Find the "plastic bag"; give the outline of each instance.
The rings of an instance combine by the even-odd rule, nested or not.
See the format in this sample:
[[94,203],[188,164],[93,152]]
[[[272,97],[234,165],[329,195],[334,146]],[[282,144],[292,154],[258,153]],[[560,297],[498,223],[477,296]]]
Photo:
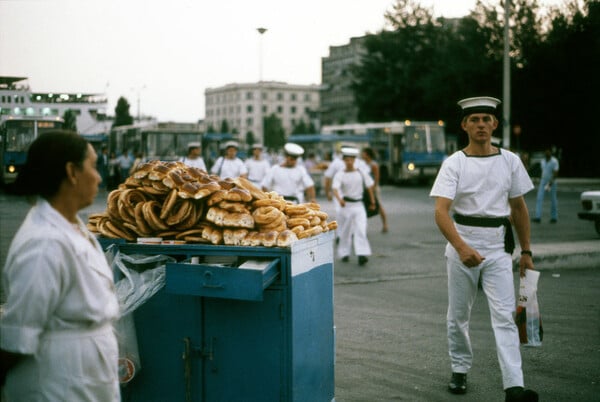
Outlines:
[[543,329],[537,296],[537,286],[540,274],[539,271],[530,270],[526,270],[526,276],[520,279],[519,297],[516,315],[516,323],[518,328],[520,343],[524,346],[541,346],[543,338]]
[[149,256],[137,255],[128,255],[120,253],[116,244],[108,248],[105,254],[109,263],[112,267],[116,282],[115,287],[121,311],[121,315],[115,327],[119,350],[118,371],[121,384],[125,384],[132,380],[141,367],[141,360],[138,348],[137,336],[132,313],[161,289],[165,284],[165,278],[166,262],[175,262],[174,258],[162,255]]

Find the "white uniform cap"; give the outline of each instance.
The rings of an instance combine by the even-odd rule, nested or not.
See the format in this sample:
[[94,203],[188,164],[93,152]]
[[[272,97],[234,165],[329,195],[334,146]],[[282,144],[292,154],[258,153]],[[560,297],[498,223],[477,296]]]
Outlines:
[[299,156],[303,155],[304,151],[303,147],[297,144],[293,143],[288,143],[284,145],[284,150],[287,155],[294,156],[298,157]]
[[497,107],[501,102],[499,99],[491,97],[485,96],[477,97],[467,98],[459,101],[458,104],[463,110],[463,117],[470,114],[479,113],[483,113],[496,114]]
[[188,148],[199,148],[201,147],[201,143],[199,142],[189,142],[188,144]]
[[239,146],[238,142],[234,141],[228,141],[224,144],[223,148],[226,149],[230,147],[233,147],[237,149],[239,148]]
[[263,145],[260,143],[254,143],[253,145],[252,143],[251,149],[263,149]]
[[359,151],[357,148],[351,147],[344,147],[340,149],[343,157],[349,156],[350,157],[356,157],[359,155]]

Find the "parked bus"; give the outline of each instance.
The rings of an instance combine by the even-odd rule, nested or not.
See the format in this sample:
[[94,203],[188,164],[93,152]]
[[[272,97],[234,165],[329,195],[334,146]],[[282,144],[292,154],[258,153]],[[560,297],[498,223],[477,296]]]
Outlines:
[[322,134],[336,134],[345,141],[352,142],[354,138],[360,138],[367,137],[369,146],[375,151],[380,166],[382,182],[401,182],[411,180],[425,181],[434,178],[446,156],[446,143],[444,121],[413,121],[407,120],[403,122],[363,123],[322,126]]
[[0,122],[0,164],[1,168],[0,177],[1,184],[8,184],[15,181],[20,169],[25,164],[28,150],[31,144],[37,137],[45,132],[62,128],[64,123],[62,118],[54,116],[28,116],[2,115]]

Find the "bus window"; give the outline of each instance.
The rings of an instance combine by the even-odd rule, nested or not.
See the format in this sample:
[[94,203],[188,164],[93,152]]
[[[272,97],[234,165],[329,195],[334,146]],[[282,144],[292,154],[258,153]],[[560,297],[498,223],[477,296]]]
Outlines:
[[410,131],[407,127],[406,143],[406,152],[427,152],[427,141],[425,127],[410,127]]
[[18,121],[14,122],[7,122],[6,139],[6,151],[21,152],[25,152],[33,141],[35,139],[34,122],[30,121]]
[[442,127],[430,126],[430,132],[431,144],[432,152],[446,152],[446,144],[444,130]]

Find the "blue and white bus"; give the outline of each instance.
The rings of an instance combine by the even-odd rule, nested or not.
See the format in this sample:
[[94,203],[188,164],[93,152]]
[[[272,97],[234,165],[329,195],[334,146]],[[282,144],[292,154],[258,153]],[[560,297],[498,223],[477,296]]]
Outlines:
[[63,128],[64,122],[62,118],[54,116],[28,116],[2,115],[0,122],[0,183],[7,184],[14,182],[20,170],[25,163],[29,147],[34,140],[45,132]]
[[[429,180],[435,177],[442,163],[447,155],[444,121],[413,121],[407,120],[402,122],[363,123],[323,126],[321,132],[326,135],[336,134],[341,141],[350,142],[363,142],[366,137],[368,144],[375,152],[381,169],[381,182],[400,182],[412,180]],[[359,138],[361,141],[352,141]]]

